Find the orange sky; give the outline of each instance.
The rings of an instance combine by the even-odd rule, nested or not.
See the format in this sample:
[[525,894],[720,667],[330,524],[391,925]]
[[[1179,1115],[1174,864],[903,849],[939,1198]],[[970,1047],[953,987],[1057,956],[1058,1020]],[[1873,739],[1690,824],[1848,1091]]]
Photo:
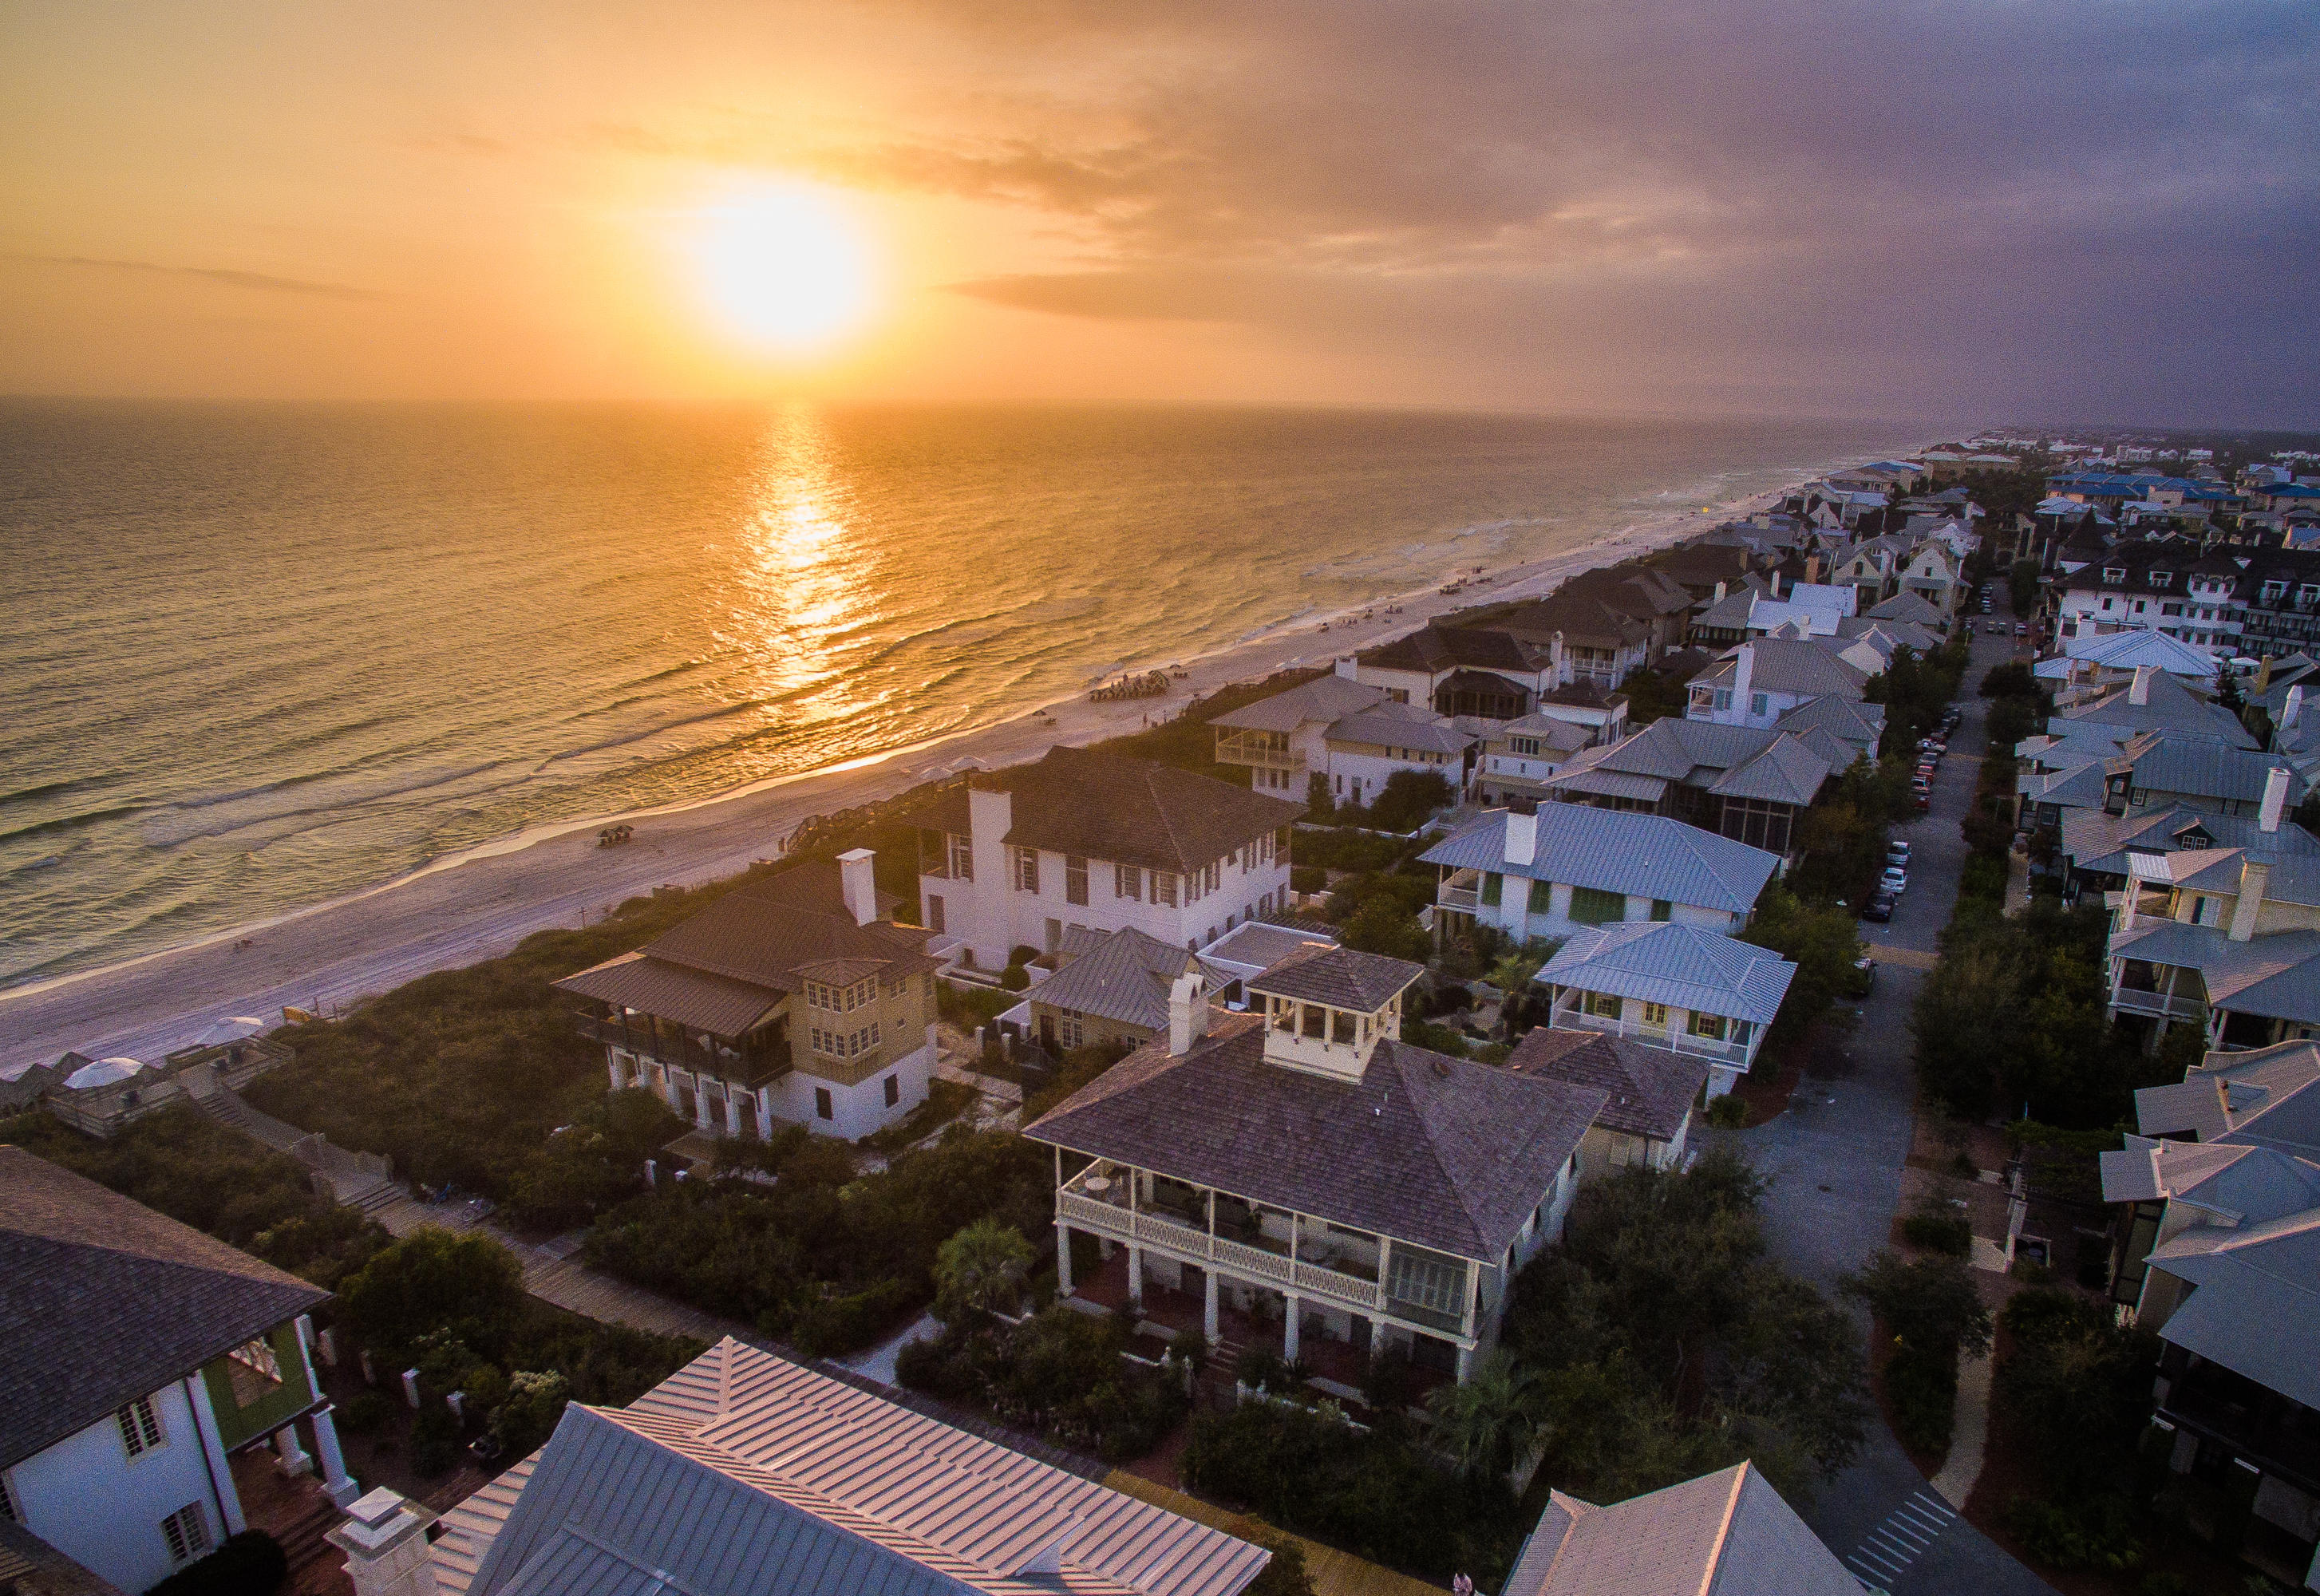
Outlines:
[[[767,392],[920,399],[1199,399],[1920,414],[1975,402],[2090,407],[2147,402],[2154,367],[2263,414],[2308,386],[2272,343],[2305,343],[2275,307],[2310,302],[2311,253],[2264,253],[2313,208],[2313,29],[2295,11],[2224,0],[2170,33],[2159,9],[2089,62],[2066,18],[2016,7],[1759,0],[1670,13],[1540,0],[1454,6],[1070,0],[777,0],[775,4],[131,4],[78,0],[0,8],[0,392],[351,398],[712,396]],[[705,311],[685,246],[703,209],[765,181],[822,185],[882,260],[881,313],[836,355],[798,365],[754,353]],[[2089,347],[2089,306],[2136,327],[2133,358]],[[2199,216],[2200,251],[2149,254],[2177,216]],[[2223,213],[2274,219],[2236,234]]]

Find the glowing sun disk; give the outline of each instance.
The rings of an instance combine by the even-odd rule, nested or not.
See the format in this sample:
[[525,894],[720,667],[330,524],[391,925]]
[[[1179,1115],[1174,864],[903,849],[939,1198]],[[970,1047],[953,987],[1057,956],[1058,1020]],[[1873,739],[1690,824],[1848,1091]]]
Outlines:
[[822,195],[804,188],[769,188],[740,195],[703,213],[693,247],[701,283],[710,306],[731,332],[773,352],[795,355],[823,349],[859,328],[875,304],[875,264],[869,245],[855,222]]

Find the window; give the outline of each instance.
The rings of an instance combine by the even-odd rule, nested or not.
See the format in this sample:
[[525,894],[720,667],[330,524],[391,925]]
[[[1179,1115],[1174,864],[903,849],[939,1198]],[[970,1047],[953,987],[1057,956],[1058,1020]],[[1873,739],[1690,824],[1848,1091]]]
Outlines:
[[1482,876],[1479,902],[1486,906],[1498,907],[1501,902],[1504,878],[1500,873],[1485,872]]
[[1698,1011],[1693,1011],[1690,1027],[1691,1034],[1704,1038],[1719,1040],[1724,1039],[1727,1027],[1725,1017]]
[[162,1519],[160,1528],[172,1565],[181,1567],[204,1555],[211,1547],[207,1523],[199,1503],[190,1503]]
[[1178,903],[1178,883],[1176,875],[1172,872],[1154,871],[1151,875],[1152,890],[1152,902],[1162,906],[1174,907]]
[[973,877],[973,855],[971,839],[965,836],[946,833],[950,875],[956,878],[971,881]]
[[1056,953],[1059,948],[1062,936],[1062,922],[1054,919],[1047,919],[1044,923],[1044,951],[1050,954]]
[[815,1105],[817,1116],[823,1120],[834,1120],[834,1110],[831,1093],[828,1088],[817,1087],[815,1091]]
[[1651,920],[1662,922],[1668,921],[1672,914],[1672,902],[1668,900],[1654,900],[1651,908]]
[[1065,1011],[1060,1015],[1058,1022],[1058,1036],[1063,1047],[1068,1049],[1082,1047],[1084,1039],[1083,1016],[1080,1011]]
[[1622,1011],[1622,1000],[1614,993],[1590,992],[1585,994],[1584,1009],[1588,1014],[1599,1017],[1618,1019]]
[[1750,714],[1761,717],[1768,712],[1769,700],[1765,694],[1753,693],[1750,701]]
[[1647,1002],[1643,1004],[1643,1021],[1647,1026],[1663,1029],[1668,1023],[1669,1012],[1667,1005],[1658,1002]]
[[116,1419],[128,1455],[132,1457],[163,1446],[166,1437],[150,1398],[140,1398],[119,1409]]
[[1038,850],[1030,848],[1018,848],[1013,850],[1015,890],[1036,894],[1039,890],[1039,862]]
[[1514,737],[1509,739],[1509,750],[1518,755],[1536,757],[1541,751],[1540,739],[1535,737]]
[[2123,567],[2107,567],[2104,570],[2102,579],[2106,582],[2115,583],[2125,581],[2125,572]]
[[1733,691],[1729,689],[1716,689],[1713,694],[1713,709],[1717,712],[1726,712],[1731,709],[1733,702]]
[[1089,880],[1088,861],[1084,857],[1066,854],[1065,857],[1065,875],[1066,902],[1077,905],[1086,905],[1089,902]]
[[1549,881],[1534,880],[1530,883],[1528,896],[1528,911],[1535,914],[1551,913],[1553,884]]
[[929,895],[927,899],[929,929],[941,935],[947,931],[945,904],[943,898],[938,895]]
[[1140,867],[1120,865],[1115,865],[1115,895],[1119,898],[1133,901],[1141,901],[1143,894],[1143,872]]
[[1409,701],[1407,689],[1391,688],[1386,690],[1386,696],[1389,701],[1406,705]]
[[898,1106],[900,1094],[898,1075],[891,1075],[884,1078],[883,1084],[884,1104],[889,1107]]
[[1625,894],[1582,887],[1573,887],[1570,917],[1574,922],[1591,925],[1617,921],[1624,918],[1626,903]]
[[2164,571],[2152,571],[2149,577],[2151,585],[2155,589],[2164,589],[2170,586],[2171,580],[2171,572]]

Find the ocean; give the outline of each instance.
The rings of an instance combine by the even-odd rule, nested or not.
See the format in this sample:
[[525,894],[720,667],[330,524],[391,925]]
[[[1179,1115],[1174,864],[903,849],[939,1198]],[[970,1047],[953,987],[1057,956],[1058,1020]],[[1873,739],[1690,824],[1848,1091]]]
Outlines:
[[367,886],[522,828],[692,799],[992,724],[1118,672],[1176,663],[1482,567],[1546,556],[1649,518],[1770,488],[1906,445],[1902,429],[1866,423],[1610,421],[1342,411],[611,406],[275,406],[0,402],[0,987],[133,957]]

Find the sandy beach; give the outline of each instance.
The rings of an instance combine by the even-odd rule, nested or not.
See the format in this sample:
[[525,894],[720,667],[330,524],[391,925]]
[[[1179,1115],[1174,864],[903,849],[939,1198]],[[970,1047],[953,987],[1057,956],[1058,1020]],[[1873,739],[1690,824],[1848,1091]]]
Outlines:
[[[804,818],[887,797],[973,763],[988,768],[1036,757],[1050,746],[1090,744],[1181,711],[1191,697],[1289,667],[1320,665],[1412,630],[1450,609],[1546,593],[1570,575],[1681,540],[1717,522],[1778,503],[1777,493],[1652,520],[1537,561],[1501,567],[1449,595],[1432,590],[1379,599],[1364,610],[1312,616],[1239,646],[1182,663],[1186,675],[1166,699],[1091,703],[1083,696],[1058,702],[980,731],[845,767],[786,777],[685,804],[536,829],[436,863],[391,884],[159,953],[0,993],[0,1079],[65,1052],[155,1060],[229,1015],[277,1020],[285,1004],[331,1012],[430,971],[503,954],[532,931],[594,920],[620,902],[663,884],[693,885],[737,872],[779,851],[781,840]],[[635,840],[619,848],[598,848],[596,830],[617,820],[634,826]]]

